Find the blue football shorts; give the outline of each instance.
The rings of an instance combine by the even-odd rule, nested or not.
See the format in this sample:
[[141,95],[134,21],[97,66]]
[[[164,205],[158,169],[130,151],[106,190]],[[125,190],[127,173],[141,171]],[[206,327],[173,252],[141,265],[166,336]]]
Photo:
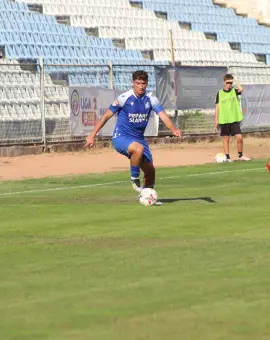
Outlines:
[[128,146],[134,142],[137,142],[144,146],[144,152],[143,161],[150,162],[148,163],[153,163],[153,160],[151,152],[148,144],[146,140],[144,139],[137,139],[136,137],[126,136],[120,136],[112,139],[112,143],[116,151],[123,155],[124,155],[129,158],[130,158],[130,156],[128,152]]

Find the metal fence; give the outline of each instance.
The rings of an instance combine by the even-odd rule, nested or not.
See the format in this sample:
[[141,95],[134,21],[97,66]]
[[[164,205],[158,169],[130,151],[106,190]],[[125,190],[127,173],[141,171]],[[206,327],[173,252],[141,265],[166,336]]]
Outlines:
[[[42,60],[38,63],[29,64],[4,61],[0,63],[0,145],[31,144],[45,144],[51,142],[71,141],[80,139],[71,136],[70,121],[70,111],[68,94],[70,85],[101,86],[105,88],[116,88],[124,91],[131,87],[131,73],[139,69],[143,69],[149,72],[149,88],[155,92],[155,71],[153,65],[68,65],[43,65]],[[196,110],[173,111],[169,112],[177,125],[187,134],[204,134],[215,133],[213,115],[215,110]],[[262,74],[266,69],[269,74],[268,78],[262,76],[270,85],[270,68],[263,68],[263,72],[254,69],[254,74]],[[160,135],[169,133],[160,122]],[[259,130],[254,126],[254,131]]]
[[40,65],[28,65],[28,69],[25,65],[0,63],[0,117],[1,121],[0,126],[0,144],[17,143],[41,143],[43,138],[42,125],[42,118],[41,114],[42,110],[42,105],[41,97],[42,90],[41,85],[42,83],[41,78]]

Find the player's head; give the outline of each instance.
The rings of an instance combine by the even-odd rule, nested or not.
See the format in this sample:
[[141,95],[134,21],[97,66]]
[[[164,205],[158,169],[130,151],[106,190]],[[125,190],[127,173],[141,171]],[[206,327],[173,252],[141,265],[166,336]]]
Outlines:
[[138,96],[142,96],[145,94],[148,83],[148,73],[144,71],[140,70],[135,72],[134,72],[132,77],[133,81],[133,89],[136,95]]
[[234,79],[232,75],[233,74],[226,74],[224,77],[224,89],[228,90],[232,88],[233,83],[233,79]]

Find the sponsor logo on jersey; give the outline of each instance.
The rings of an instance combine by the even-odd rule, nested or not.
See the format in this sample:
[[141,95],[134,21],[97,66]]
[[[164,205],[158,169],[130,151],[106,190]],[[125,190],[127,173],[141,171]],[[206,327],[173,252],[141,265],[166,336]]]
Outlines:
[[150,107],[150,103],[148,102],[146,102],[145,107],[147,109],[151,108]]
[[128,118],[129,116],[129,122],[132,123],[140,123],[147,122],[148,120],[148,114],[144,113],[129,113]]

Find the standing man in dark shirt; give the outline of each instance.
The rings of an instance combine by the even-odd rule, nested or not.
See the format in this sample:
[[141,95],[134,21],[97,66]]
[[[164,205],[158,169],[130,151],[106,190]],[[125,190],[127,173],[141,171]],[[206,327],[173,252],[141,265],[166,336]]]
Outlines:
[[235,136],[237,141],[238,159],[241,161],[248,161],[251,159],[243,155],[243,140],[240,125],[240,123],[243,119],[243,115],[241,111],[239,102],[238,97],[243,91],[243,89],[239,83],[237,84],[237,88],[233,88],[233,76],[230,74],[226,74],[224,78],[224,88],[217,93],[216,100],[215,123],[216,128],[220,129],[223,140],[224,152],[226,156],[228,162],[233,162],[230,158],[229,150],[229,146],[230,136]]

